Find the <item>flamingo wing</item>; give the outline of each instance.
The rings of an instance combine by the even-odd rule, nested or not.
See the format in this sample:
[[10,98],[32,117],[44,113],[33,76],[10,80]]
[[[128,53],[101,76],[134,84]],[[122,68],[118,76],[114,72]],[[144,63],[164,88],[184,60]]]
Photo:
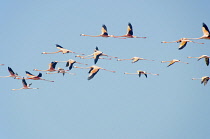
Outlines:
[[92,79],[97,73],[99,70],[100,69],[97,69],[91,68],[89,72],[90,73],[88,77],[88,80]]
[[131,23],[128,23],[127,32],[128,35],[133,35],[133,29]]
[[52,62],[51,64],[53,65],[51,65],[53,69],[55,69],[57,62]]
[[202,30],[204,35],[209,37],[210,35],[209,29],[208,28],[206,24],[204,23],[203,22]]
[[96,46],[95,50],[98,51],[99,51],[99,48]]
[[63,47],[57,44],[56,43],[56,48],[60,49],[64,48]]
[[99,55],[97,55],[94,59],[94,64],[96,64],[99,58]]
[[204,86],[208,83],[209,77],[204,77],[201,82],[201,84],[204,84]]
[[134,63],[140,60],[140,58],[131,58],[133,59],[132,63]]
[[11,75],[14,75],[15,74],[13,70],[11,69],[13,68],[8,67],[8,70]]
[[92,73],[90,72],[95,68],[91,67],[88,73]]
[[27,71],[25,71],[27,76],[34,76],[34,75]]
[[73,64],[75,63],[71,63],[69,66],[69,70],[71,70],[73,68]]
[[36,76],[38,77],[42,77],[42,73],[40,73]]
[[69,67],[70,63],[68,60],[66,63],[66,67]]
[[168,67],[175,63],[173,60],[172,62],[170,62],[168,66],[166,67]]
[[181,41],[181,42],[178,49],[180,50],[184,48],[187,44],[187,41],[183,41],[185,40]]
[[209,58],[205,58],[205,62],[208,67],[209,64]]
[[138,73],[139,79],[141,76],[141,72]]
[[101,31],[102,33],[102,35],[108,35],[107,28],[103,23]]
[[144,74],[146,78],[147,78],[147,74]]
[[26,87],[27,87],[27,84],[24,78],[23,77],[22,82],[23,86]]
[[204,58],[204,55],[201,56],[197,58],[199,59],[196,61],[198,61],[203,58]]

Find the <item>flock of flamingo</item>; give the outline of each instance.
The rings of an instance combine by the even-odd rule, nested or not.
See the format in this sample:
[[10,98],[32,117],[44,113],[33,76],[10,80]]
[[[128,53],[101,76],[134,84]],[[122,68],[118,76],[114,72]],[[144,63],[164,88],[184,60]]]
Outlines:
[[[21,79],[22,81],[23,87],[18,89],[12,89],[12,90],[33,89],[40,89],[38,88],[33,88],[29,87],[33,84],[28,84],[27,85],[26,80],[30,79],[31,80],[42,80],[51,82],[55,82],[54,81],[48,80],[41,78],[42,77],[42,73],[41,72],[46,72],[46,74],[51,74],[62,73],[64,77],[65,73],[74,75],[74,73],[69,72],[72,68],[89,69],[89,75],[87,79],[90,80],[101,70],[109,71],[114,73],[115,71],[108,70],[104,68],[100,67],[96,65],[99,59],[104,59],[111,60],[111,58],[117,58],[119,57],[109,56],[101,51],[100,52],[98,47],[95,48],[94,53],[86,56],[82,53],[73,52],[73,51],[66,49],[61,46],[57,44],[56,43],[56,48],[60,50],[53,52],[42,52],[42,54],[50,54],[61,53],[65,54],[70,53],[79,54],[74,57],[78,57],[82,59],[94,59],[94,64],[96,64],[89,67],[82,67],[74,66],[75,63],[79,64],[88,65],[88,64],[81,63],[76,61],[72,59],[70,59],[66,61],[54,61],[49,64],[49,68],[45,70],[34,69],[34,71],[40,71],[38,75],[34,75],[27,71],[25,71],[27,76],[28,77],[23,77],[14,72],[11,67],[7,67],[10,75],[6,76],[0,76],[0,78],[13,77],[11,78],[17,79]],[[189,42],[191,42],[199,44],[205,44],[193,41],[191,40],[204,39],[210,39],[210,32],[206,24],[204,22],[202,28],[203,36],[196,38],[182,38],[176,41],[169,42],[163,41],[160,43],[180,43],[178,50],[179,49],[180,50],[184,48],[187,44]],[[80,36],[99,37],[110,37],[122,39],[131,38],[147,38],[145,37],[134,36],[133,33],[133,29],[131,23],[128,23],[127,32],[125,35],[119,36],[109,35],[107,31],[107,27],[104,25],[102,25],[101,34],[96,36],[90,35],[80,34]],[[133,75],[137,74],[140,78],[142,74],[147,78],[147,74],[155,75],[159,75],[159,74],[147,73],[149,72],[139,70],[135,73],[129,73],[125,72],[124,74],[129,74]],[[155,61],[138,57],[133,57],[129,59],[117,59],[117,61],[130,60],[134,63],[140,60],[142,60]],[[206,85],[208,81],[210,78],[209,76],[204,76],[200,78],[192,78],[192,80],[201,80],[201,84],[202,84]],[[199,62],[200,59],[205,59],[205,62],[208,67],[209,63],[209,60],[210,56],[204,55],[202,55],[198,57],[186,57],[189,58],[197,58]],[[161,61],[161,63],[169,62],[168,67],[177,62],[188,64],[189,63],[185,62],[175,59],[174,59],[170,61]],[[68,70],[64,70],[63,68],[58,68],[56,71],[56,64],[60,62],[64,62],[66,63],[66,67],[68,67]],[[110,58],[105,58],[101,56],[105,56]],[[2,66],[5,64],[0,64]]]

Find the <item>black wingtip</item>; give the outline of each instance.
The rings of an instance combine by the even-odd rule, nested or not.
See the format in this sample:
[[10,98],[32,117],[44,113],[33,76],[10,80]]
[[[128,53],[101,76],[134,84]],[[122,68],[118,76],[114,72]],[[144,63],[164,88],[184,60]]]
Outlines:
[[147,74],[144,74],[146,78],[147,78]]
[[95,50],[99,50],[100,49],[96,46]]
[[32,74],[30,72],[26,71],[25,70],[26,74]]
[[39,73],[37,77],[42,77],[42,73]]
[[128,27],[129,25],[132,30],[132,25],[129,21],[128,25]]
[[61,45],[56,44],[56,47],[63,48]]
[[101,27],[106,28],[106,25],[104,24],[101,25],[103,26]]

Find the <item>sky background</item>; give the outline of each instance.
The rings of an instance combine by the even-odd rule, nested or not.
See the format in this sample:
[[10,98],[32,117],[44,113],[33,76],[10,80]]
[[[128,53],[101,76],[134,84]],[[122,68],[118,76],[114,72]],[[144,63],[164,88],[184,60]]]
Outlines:
[[[39,90],[29,90],[11,91],[11,89],[22,88],[21,80],[15,80],[11,78],[1,78],[0,99],[0,138],[7,139],[131,139],[210,139],[210,84],[204,85],[198,80],[190,80],[194,78],[199,78],[203,76],[210,76],[210,67],[206,66],[203,60],[187,59],[188,56],[210,55],[210,40],[196,40],[206,44],[198,44],[190,43],[182,50],[178,50],[178,44],[162,44],[161,41],[174,41],[184,37],[199,37],[203,35],[201,29],[203,21],[210,29],[209,6],[209,0],[184,1],[178,0],[174,1],[162,0],[158,1],[146,0],[133,0],[129,1],[121,0],[108,0],[104,1],[98,0],[79,1],[59,0],[38,0],[30,1],[22,0],[18,1],[8,0],[1,2],[0,8],[1,26],[0,36],[1,40],[0,63],[6,65],[0,67],[0,77],[9,75],[7,70],[8,66],[20,75],[25,76],[25,70],[37,75],[39,71],[33,71],[34,68],[41,69],[47,69],[50,61],[65,61],[72,58],[79,62],[86,63],[90,66],[94,64],[92,59],[86,59],[74,58],[75,54],[62,54],[42,55],[41,52],[54,52],[58,50],[54,44],[58,44],[70,50],[88,55],[93,53],[96,46],[106,54],[123,59],[131,58],[136,56],[156,61],[140,61],[133,64],[129,61],[105,60],[99,59],[97,66],[116,71],[116,73],[100,70],[94,78],[88,81],[88,69],[79,69],[73,68],[71,72],[77,75],[64,75],[60,74],[48,75],[43,72],[43,78],[56,81],[52,82],[27,80],[27,83],[33,83],[31,87],[40,88]],[[110,35],[122,35],[126,34],[128,21],[132,24],[135,36],[146,36],[146,39],[133,39],[97,38],[80,36],[79,34],[100,35],[102,23],[106,25]],[[159,76],[148,75],[148,79],[142,76],[140,79],[137,75],[125,75],[124,72],[134,73],[138,70],[143,70],[153,74],[158,72]],[[160,61],[165,61],[176,59],[190,63],[189,64],[177,63],[169,67]],[[66,68],[64,63],[58,63],[57,67]],[[75,64],[75,66],[86,66]]]

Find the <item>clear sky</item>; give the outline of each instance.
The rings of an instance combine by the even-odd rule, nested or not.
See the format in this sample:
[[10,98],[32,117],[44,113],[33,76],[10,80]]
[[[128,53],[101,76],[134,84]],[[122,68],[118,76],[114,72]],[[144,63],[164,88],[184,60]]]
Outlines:
[[[206,0],[186,1],[177,0],[173,1],[163,0],[158,1],[148,0],[108,0],[104,1],[98,0],[77,1],[61,0],[39,0],[29,1],[23,0],[17,1],[13,0],[1,1],[0,10],[1,41],[0,64],[6,64],[0,67],[0,76],[8,75],[7,67],[10,67],[21,76],[25,76],[25,70],[37,75],[39,71],[33,71],[34,68],[41,69],[47,69],[50,61],[64,61],[72,58],[79,62],[86,63],[90,66],[94,64],[92,59],[85,59],[75,58],[75,54],[60,54],[42,55],[41,52],[51,52],[58,51],[54,44],[59,44],[65,48],[88,55],[93,53],[96,46],[106,54],[124,59],[136,56],[156,61],[140,61],[133,64],[129,61],[106,60],[100,59],[96,65],[117,72],[115,73],[100,70],[92,80],[87,80],[88,74],[88,69],[79,69],[73,68],[71,72],[77,75],[64,75],[60,74],[48,75],[43,72],[43,78],[56,81],[51,82],[27,80],[27,83],[32,83],[32,87],[38,87],[40,90],[29,90],[11,91],[11,89],[23,87],[21,81],[10,78],[1,78],[0,99],[0,138],[5,139],[179,139],[210,139],[210,83],[205,86],[198,80],[190,80],[194,78],[199,78],[203,76],[210,76],[210,67],[206,66],[203,60],[187,59],[188,56],[210,55],[210,40],[196,40],[205,44],[190,43],[182,50],[178,50],[179,43],[164,44],[160,41],[174,41],[184,37],[199,37],[203,35],[201,29],[203,21],[210,28],[209,8],[210,2]],[[81,33],[93,35],[100,35],[102,23],[106,25],[110,35],[122,35],[126,34],[128,21],[132,24],[135,36],[146,36],[146,39],[132,39],[98,38],[80,36]],[[159,76],[148,75],[148,79],[142,76],[140,79],[137,75],[125,75],[124,72],[134,73],[138,70],[143,70],[153,74],[158,72]],[[190,64],[176,63],[168,68],[167,63],[160,62],[177,59]],[[58,63],[56,67],[66,68],[64,63]],[[75,66],[86,66],[76,64]]]

